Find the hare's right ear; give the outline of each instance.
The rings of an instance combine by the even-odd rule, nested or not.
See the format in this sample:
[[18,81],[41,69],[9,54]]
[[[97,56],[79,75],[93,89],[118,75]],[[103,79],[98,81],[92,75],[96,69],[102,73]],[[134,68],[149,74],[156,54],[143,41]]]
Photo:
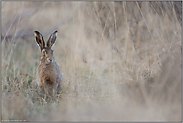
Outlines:
[[34,31],[35,39],[37,43],[40,47],[41,51],[42,51],[45,46],[45,41],[44,43],[43,36],[41,35],[42,34],[37,31]]

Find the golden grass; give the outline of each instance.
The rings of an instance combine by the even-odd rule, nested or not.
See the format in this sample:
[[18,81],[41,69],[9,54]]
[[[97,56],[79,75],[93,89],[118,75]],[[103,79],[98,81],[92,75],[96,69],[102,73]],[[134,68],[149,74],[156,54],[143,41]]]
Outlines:
[[[2,2],[2,86],[2,120],[50,121],[181,121],[181,44],[181,27],[177,7],[174,12],[176,6],[172,6],[172,2],[78,2]],[[58,37],[56,43],[53,48],[56,61],[59,64],[64,75],[63,88],[60,94],[46,98],[39,91],[37,85],[37,67],[40,57],[40,51],[34,39],[33,31],[38,30],[43,33],[45,41],[52,32],[50,30],[54,29],[62,20],[66,20],[58,28]],[[178,7],[182,7],[181,3]]]

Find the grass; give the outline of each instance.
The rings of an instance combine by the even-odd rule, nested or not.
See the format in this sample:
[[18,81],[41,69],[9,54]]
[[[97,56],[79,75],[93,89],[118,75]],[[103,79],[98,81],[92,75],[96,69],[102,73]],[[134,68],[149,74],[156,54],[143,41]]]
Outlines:
[[[1,74],[2,78],[2,112],[1,117],[2,121],[9,120],[13,121],[17,120],[34,121],[181,121],[181,80],[181,22],[182,14],[179,13],[182,8],[181,2],[83,2],[2,2],[2,38],[2,70]],[[55,59],[61,68],[64,75],[63,86],[61,93],[57,94],[53,97],[45,97],[39,90],[37,86],[37,65],[40,59],[40,52],[39,48],[36,44],[33,33],[35,29],[43,33],[45,42],[54,29],[58,29],[58,37],[53,48]]]

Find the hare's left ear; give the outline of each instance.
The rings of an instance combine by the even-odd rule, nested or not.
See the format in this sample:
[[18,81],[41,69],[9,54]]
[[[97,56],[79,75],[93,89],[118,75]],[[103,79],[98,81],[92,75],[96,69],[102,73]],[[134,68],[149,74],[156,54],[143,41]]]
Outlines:
[[56,32],[52,33],[47,42],[47,47],[51,48],[52,47],[56,40],[57,35],[57,31],[54,31]]

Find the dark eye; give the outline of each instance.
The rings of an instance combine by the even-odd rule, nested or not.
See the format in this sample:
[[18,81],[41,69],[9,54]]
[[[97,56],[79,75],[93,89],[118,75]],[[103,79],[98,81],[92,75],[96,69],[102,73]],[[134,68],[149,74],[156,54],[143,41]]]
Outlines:
[[45,51],[45,50],[43,50],[42,52],[44,55]]

